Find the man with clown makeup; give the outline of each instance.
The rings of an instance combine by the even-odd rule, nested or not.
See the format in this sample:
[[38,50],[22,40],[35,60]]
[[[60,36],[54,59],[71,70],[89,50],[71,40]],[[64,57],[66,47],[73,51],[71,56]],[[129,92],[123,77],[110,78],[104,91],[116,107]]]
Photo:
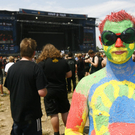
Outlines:
[[134,51],[135,47],[135,28],[134,30],[135,22],[135,18],[123,10],[111,13],[111,15],[107,15],[105,19],[100,23],[99,28],[101,35],[99,38],[103,47],[105,53],[107,57],[107,62],[106,67],[90,75],[83,78],[78,84],[73,94],[71,106],[68,117],[65,131],[65,135],[83,135],[83,131],[87,118],[89,118],[89,135],[135,135],[135,64],[132,60],[132,55]]

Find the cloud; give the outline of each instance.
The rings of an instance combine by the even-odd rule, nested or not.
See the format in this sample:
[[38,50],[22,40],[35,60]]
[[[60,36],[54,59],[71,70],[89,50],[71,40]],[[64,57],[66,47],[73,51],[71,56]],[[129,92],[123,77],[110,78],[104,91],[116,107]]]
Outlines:
[[[134,11],[135,4],[134,0],[127,0],[129,1],[121,0],[112,0],[105,2],[99,1],[101,2],[97,2],[97,4],[88,6],[89,5],[82,7],[80,4],[80,7],[76,8],[65,7],[65,5],[58,5],[60,4],[56,1],[42,1],[42,4],[40,1],[32,2],[32,0],[23,0],[23,2],[22,3],[15,0],[14,4],[3,4],[6,6],[0,5],[0,9],[2,10],[6,10],[17,11],[19,10],[19,8],[31,9],[36,10],[46,11],[57,12],[69,13],[78,14],[86,14],[90,17],[92,17],[102,19],[108,14],[109,14],[114,11],[118,11],[122,9],[123,9],[129,13],[133,14],[135,17],[135,9]],[[20,4],[20,8],[19,6]]]
[[18,11],[17,7],[16,9],[16,4],[7,4],[6,6],[0,5],[0,10],[8,10],[11,11],[9,10],[14,11]]
[[134,8],[135,6],[135,2],[131,1],[133,0],[126,1],[110,0],[112,1],[102,2],[101,2],[95,5],[82,7],[74,8],[65,8],[59,5],[55,2],[47,2],[41,5],[36,4],[36,2],[34,5],[34,3],[29,6],[28,9],[33,9],[45,11],[58,12],[68,13],[79,14],[85,14],[89,16],[90,17],[92,17],[102,19],[108,14],[110,14],[112,12],[116,12],[123,9],[127,12],[135,16],[135,12]]
[[[109,1],[111,2],[106,2],[102,4],[97,5],[96,9],[98,9],[96,12],[95,9],[92,8],[90,12],[88,14],[90,15],[88,16],[91,16],[90,13],[91,12],[94,12],[93,16],[96,16],[100,18],[100,19],[104,19],[106,15],[111,13],[112,12],[116,12],[123,9],[124,10],[130,14],[134,16],[135,16],[135,9],[134,11],[135,3],[132,1]],[[96,45],[100,47],[98,48],[101,48],[101,45],[98,38],[100,34],[99,30],[98,29],[97,27],[96,30]],[[99,12],[100,11],[102,12]]]
[[135,5],[135,3],[131,1],[120,1],[116,0],[118,1],[112,0],[114,1],[108,1],[103,3],[99,3],[95,5],[91,6],[90,6],[79,8],[68,9],[69,12],[79,13],[83,14],[82,13],[88,14],[89,17],[93,17],[102,19],[106,16],[105,15],[112,13],[110,12],[118,11],[123,9],[129,13],[133,13],[131,14],[135,15],[135,9],[134,11]]

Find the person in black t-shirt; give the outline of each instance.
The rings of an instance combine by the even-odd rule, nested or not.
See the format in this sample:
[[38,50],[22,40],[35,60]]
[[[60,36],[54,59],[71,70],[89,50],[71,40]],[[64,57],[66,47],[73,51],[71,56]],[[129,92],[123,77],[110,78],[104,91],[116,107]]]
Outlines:
[[6,76],[6,74],[4,70],[5,68],[5,66],[7,63],[6,59],[8,58],[4,57],[3,56],[2,63],[2,68],[3,76]]
[[101,56],[100,52],[97,52],[96,55],[98,58],[98,70],[102,69],[102,64],[103,58]]
[[43,69],[45,75],[47,79],[47,87],[48,93],[46,97],[44,98],[45,108],[47,115],[51,117],[51,123],[53,127],[54,133],[54,135],[59,135],[59,120],[58,113],[61,113],[62,119],[64,123],[65,126],[66,124],[68,113],[70,106],[67,95],[66,83],[66,79],[64,78],[68,78],[72,76],[72,73],[68,64],[66,60],[62,58],[61,59],[60,51],[53,46],[55,45],[50,44],[46,44],[48,45],[45,45],[38,59],[37,60],[38,65],[40,65]]
[[11,108],[11,112],[13,120],[13,124],[12,128],[11,135],[42,135],[41,119],[42,115],[40,99],[40,95],[42,97],[46,96],[47,92],[47,89],[45,88],[46,84],[46,80],[42,70],[38,65],[31,61],[35,54],[36,45],[37,47],[36,41],[30,38],[24,38],[20,44],[20,52],[22,59],[18,62],[12,65],[8,71],[4,86],[9,90],[10,96]]
[[88,76],[89,75],[90,65],[89,60],[88,62],[89,56],[87,54],[85,57],[85,70],[84,68],[85,72],[85,76]]
[[68,57],[67,61],[69,65],[72,72],[72,77],[68,78],[67,77],[68,87],[68,91],[70,94],[71,90],[71,79],[73,83],[73,92],[75,90],[76,84],[76,77],[75,72],[77,69],[76,70],[77,66],[75,59],[73,57],[73,53],[71,52],[68,53]]
[[77,65],[77,69],[78,81],[80,81],[85,75],[85,69],[84,71],[85,66],[85,62],[82,58],[82,54],[80,52],[77,56],[78,58]]
[[[88,53],[91,58],[90,60],[89,58],[89,62],[91,65],[91,69],[90,74],[91,74],[97,71],[102,68],[101,63],[101,62],[103,59],[102,58],[97,56],[96,54],[95,56],[95,52],[93,50],[89,50]],[[91,59],[92,59],[92,60],[91,61]]]

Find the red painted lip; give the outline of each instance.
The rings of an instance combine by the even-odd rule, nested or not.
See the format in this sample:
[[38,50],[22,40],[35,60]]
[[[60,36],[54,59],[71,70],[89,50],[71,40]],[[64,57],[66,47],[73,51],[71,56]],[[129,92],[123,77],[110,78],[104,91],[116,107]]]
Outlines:
[[114,51],[111,53],[114,53],[118,55],[120,55],[128,51]]

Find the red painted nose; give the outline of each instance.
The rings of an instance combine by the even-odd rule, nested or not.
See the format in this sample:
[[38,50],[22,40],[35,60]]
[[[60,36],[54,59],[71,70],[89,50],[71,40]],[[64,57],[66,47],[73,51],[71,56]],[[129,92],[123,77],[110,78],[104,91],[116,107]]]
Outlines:
[[123,47],[123,43],[121,39],[119,38],[117,38],[115,45],[115,47]]

